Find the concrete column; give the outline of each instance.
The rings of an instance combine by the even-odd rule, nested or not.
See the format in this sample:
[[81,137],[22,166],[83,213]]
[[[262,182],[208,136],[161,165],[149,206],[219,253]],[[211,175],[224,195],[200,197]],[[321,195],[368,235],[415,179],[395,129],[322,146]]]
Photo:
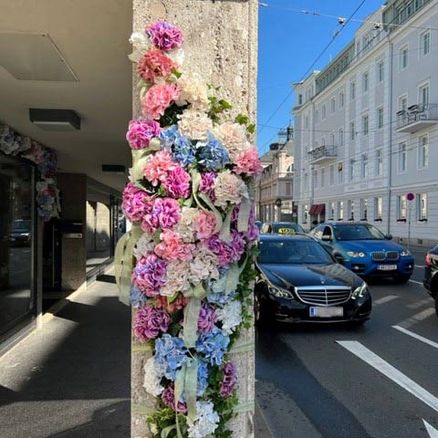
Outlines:
[[[134,14],[134,31],[143,31],[146,24],[159,19],[165,19],[181,27],[184,33],[185,70],[196,71],[209,83],[221,87],[221,96],[230,101],[234,105],[233,113],[247,112],[254,121],[256,116],[257,33],[258,7],[258,0],[177,0],[133,0]],[[240,385],[238,392],[239,398],[242,403],[254,400],[254,352],[241,354],[234,359],[238,367]],[[149,397],[143,388],[143,364],[148,356],[144,353],[132,353],[132,402],[153,408],[154,400]],[[253,437],[252,414],[244,413],[239,415],[232,423],[233,436],[237,438]],[[131,436],[136,438],[150,436],[144,416],[132,413]],[[134,74],[133,93],[134,115],[140,114],[136,83],[137,79]],[[241,342],[254,341],[254,332],[253,328],[241,334]]]
[[69,220],[83,223],[81,238],[68,238],[64,236],[62,240],[62,288],[66,290],[75,290],[86,286],[86,234],[85,230],[86,222],[87,179],[85,174],[61,173],[57,177],[60,193],[61,202],[62,220]]

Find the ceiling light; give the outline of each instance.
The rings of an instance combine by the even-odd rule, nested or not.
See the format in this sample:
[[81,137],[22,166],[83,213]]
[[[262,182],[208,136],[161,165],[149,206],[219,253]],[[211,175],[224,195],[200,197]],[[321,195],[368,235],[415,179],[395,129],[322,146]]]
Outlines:
[[81,125],[81,120],[78,114],[74,110],[56,109],[37,109],[31,108],[29,111],[29,115],[30,121],[43,130],[56,131],[66,131],[79,130]]

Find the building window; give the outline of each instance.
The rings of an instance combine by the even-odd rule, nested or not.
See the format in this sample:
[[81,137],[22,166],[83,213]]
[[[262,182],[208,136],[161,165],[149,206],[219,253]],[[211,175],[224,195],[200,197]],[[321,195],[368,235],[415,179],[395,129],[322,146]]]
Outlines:
[[406,142],[405,144],[404,142],[399,144],[399,157],[398,164],[399,172],[405,172],[407,167],[407,155]]
[[330,134],[330,144],[331,146],[335,145],[335,134],[331,133],[333,134]]
[[354,141],[355,139],[355,122],[353,121],[351,122],[350,123],[350,139]]
[[419,89],[419,105],[420,103],[423,107],[427,107],[427,106],[429,102],[429,86],[428,84],[420,86]]
[[429,159],[429,140],[428,135],[424,135],[419,138],[418,160],[419,166],[418,166],[420,169],[428,167]]
[[308,220],[308,205],[306,205],[308,204],[304,205],[303,210],[303,223],[306,224]]
[[344,145],[344,132],[342,128],[340,129],[339,130],[339,145],[342,146]]
[[344,180],[343,163],[344,162],[339,162],[338,165],[338,184],[342,184]]
[[324,104],[322,107],[322,119],[324,120],[326,117],[326,107]]
[[362,220],[366,221],[368,218],[368,200],[366,199],[361,199],[360,202],[361,220]]
[[350,99],[353,100],[355,99],[355,82],[351,82],[350,85]]
[[399,97],[399,110],[402,111],[406,111],[407,109],[407,96],[405,95]]
[[384,63],[383,61],[379,61],[377,65],[377,78],[378,82],[383,82],[384,80]]
[[348,211],[348,220],[354,221],[354,216],[355,210],[354,201],[349,199],[347,207]]
[[421,194],[417,194],[417,216],[418,220],[423,222],[428,220],[427,219],[427,214],[428,204],[427,193],[419,193]]
[[330,215],[329,220],[334,220],[335,218],[335,202],[331,201],[329,205],[330,205]]
[[319,122],[319,112],[317,109],[315,112],[315,123]]
[[338,204],[338,213],[339,215],[338,220],[343,220],[344,218],[344,203],[343,201],[339,201]]
[[383,172],[383,156],[382,149],[377,149],[376,152],[376,165],[375,172],[376,176],[382,176]]
[[308,175],[306,172],[304,175],[304,188],[306,192],[308,189]]
[[335,98],[332,98],[331,101],[331,112],[334,113],[336,109],[336,103]]
[[382,220],[383,210],[383,198],[381,197],[376,197],[374,200],[374,204],[375,210],[374,217],[376,221],[380,221]]
[[381,107],[377,109],[377,125],[378,129],[379,129],[383,128],[384,122],[384,111],[383,107]]
[[398,213],[398,220],[403,221],[405,221],[407,216],[407,202],[406,195],[400,195],[397,197],[398,209],[397,207]]
[[363,90],[364,93],[368,92],[369,84],[369,73],[367,72],[365,73],[364,73],[362,78]]
[[402,48],[401,48],[399,53],[400,59],[400,69],[403,70],[408,67],[408,47],[406,46]]
[[324,187],[325,185],[325,168],[322,168],[321,171],[321,187]]
[[369,117],[368,115],[364,115],[362,118],[362,131],[364,136],[367,136],[369,132]]
[[334,165],[331,165],[329,169],[329,177],[330,185],[334,185]]
[[298,96],[298,105],[302,105],[303,103],[303,96],[304,95],[300,94]]
[[420,37],[420,50],[422,55],[428,55],[430,52],[430,44],[431,36],[430,31],[425,31],[427,32],[422,33]]
[[352,181],[354,180],[355,176],[355,161],[354,159],[350,159],[349,166],[349,180]]
[[366,154],[364,154],[363,156],[362,154],[361,169],[361,177],[363,178],[367,178],[368,176],[368,158]]
[[345,95],[344,97],[344,92],[340,92],[339,97],[339,106],[342,108],[344,105]]
[[318,172],[316,169],[314,172],[314,187],[317,187],[318,185]]

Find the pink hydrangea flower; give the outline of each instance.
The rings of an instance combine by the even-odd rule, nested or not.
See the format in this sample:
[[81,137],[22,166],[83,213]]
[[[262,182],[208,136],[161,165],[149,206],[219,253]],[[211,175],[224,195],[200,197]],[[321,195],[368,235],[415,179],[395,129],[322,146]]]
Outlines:
[[179,203],[174,199],[170,198],[156,198],[153,202],[146,205],[146,212],[142,220],[141,226],[143,230],[149,233],[153,233],[160,227],[163,229],[169,229],[179,222],[181,214]]
[[160,150],[151,157],[147,162],[144,169],[144,175],[148,181],[152,183],[152,185],[157,186],[159,182],[164,183],[167,179],[169,173],[178,167],[177,163],[173,162],[170,153],[166,150]]
[[181,47],[183,42],[183,37],[181,29],[165,21],[158,21],[146,28],[146,32],[148,35],[153,45],[159,49],[167,51]]
[[237,382],[237,371],[236,366],[231,362],[229,362],[224,365],[223,372],[223,379],[220,385],[220,393],[221,397],[226,398],[230,396],[234,390],[235,386]]
[[198,330],[203,333],[208,333],[213,329],[214,325],[217,320],[217,316],[213,307],[207,304],[202,304],[202,306],[199,314],[198,325]]
[[175,407],[175,398],[174,389],[173,385],[170,385],[166,388],[165,388],[161,395],[161,398],[164,404],[172,409],[176,412],[186,414],[187,412],[187,407],[186,403],[179,401],[177,405]]
[[179,96],[179,92],[177,86],[173,84],[164,83],[154,85],[147,91],[141,102],[143,115],[148,119],[153,119],[158,120],[163,115],[165,111]]
[[177,68],[177,65],[167,56],[160,50],[153,48],[144,54],[138,62],[137,67],[137,72],[141,78],[143,78],[145,81],[154,82],[156,78],[165,78],[169,76],[172,72],[172,70]]
[[167,332],[171,321],[171,319],[168,313],[162,309],[155,308],[149,305],[145,305],[136,312],[134,319],[134,323],[133,332],[136,339],[142,342],[157,338],[162,333]]
[[161,287],[165,284],[166,272],[166,262],[160,259],[155,254],[150,254],[150,255],[143,257],[137,262],[132,275],[132,282],[141,292],[150,297],[158,295]]
[[189,173],[184,170],[180,165],[176,165],[178,166],[172,170],[168,171],[167,177],[163,184],[163,186],[166,190],[169,196],[176,198],[189,198],[191,191],[190,186],[190,182],[191,178]]
[[215,215],[211,211],[200,210],[195,218],[194,225],[195,230],[197,234],[197,238],[201,240],[204,239],[209,239],[214,233],[216,229],[217,223]]
[[166,260],[175,260],[188,261],[192,259],[192,254],[196,245],[190,244],[185,244],[180,236],[176,233],[170,230],[164,230],[160,237],[161,241],[155,248],[155,254],[160,257]]
[[215,172],[205,172],[201,174],[201,181],[199,189],[202,192],[207,194],[211,200],[215,200],[214,190],[215,182],[217,175]]
[[258,175],[262,173],[263,169],[258,154],[256,147],[252,145],[252,147],[244,151],[237,154],[235,161],[235,172],[238,174],[254,175]]
[[160,295],[156,297],[156,303],[155,303],[157,308],[162,308],[168,312],[169,313],[175,313],[176,311],[184,309],[187,304],[188,300],[183,294],[179,293],[176,299],[169,303],[168,297]]
[[126,217],[132,222],[137,222],[141,221],[143,217],[146,212],[146,203],[148,199],[148,194],[136,186],[132,183],[128,183],[123,191],[123,195],[122,208]]
[[232,234],[232,239],[230,243],[225,242],[220,239],[218,234],[213,235],[208,241],[208,247],[218,258],[220,268],[228,266],[233,263],[238,261],[241,257],[245,250],[245,241],[243,235],[233,229]]
[[160,127],[159,123],[153,120],[140,120],[132,120],[129,122],[129,126],[126,138],[131,148],[136,150],[143,149],[148,147],[151,139],[155,137],[159,137],[160,133]]

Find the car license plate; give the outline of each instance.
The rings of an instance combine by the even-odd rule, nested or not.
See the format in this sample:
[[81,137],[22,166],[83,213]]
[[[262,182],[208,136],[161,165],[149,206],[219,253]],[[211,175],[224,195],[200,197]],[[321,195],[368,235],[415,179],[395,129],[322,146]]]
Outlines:
[[397,265],[378,265],[377,269],[383,271],[388,271],[397,270]]
[[343,311],[344,311],[343,307],[310,307],[309,309],[309,313],[310,317],[322,317],[326,318],[337,317],[343,317],[344,313]]

